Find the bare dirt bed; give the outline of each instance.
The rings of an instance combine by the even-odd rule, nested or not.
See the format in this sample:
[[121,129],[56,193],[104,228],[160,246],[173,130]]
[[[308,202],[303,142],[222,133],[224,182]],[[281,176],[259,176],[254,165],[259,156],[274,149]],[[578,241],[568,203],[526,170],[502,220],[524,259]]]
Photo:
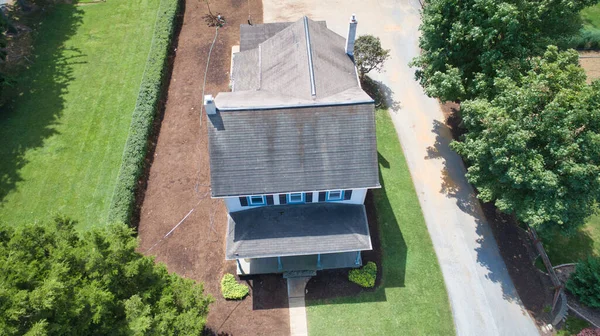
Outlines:
[[600,79],[600,51],[581,51],[580,54],[580,64],[585,70],[588,77],[588,83],[596,79]]
[[[145,190],[141,190],[138,227],[141,253],[156,256],[156,260],[165,263],[170,271],[204,283],[205,291],[216,299],[210,307],[207,325],[207,334],[232,335],[289,335],[289,322],[285,281],[277,275],[254,277],[246,282],[252,287],[250,296],[241,302],[224,300],[220,294],[220,279],[224,273],[235,273],[235,263],[225,261],[226,210],[222,201],[210,199],[209,164],[207,146],[206,118],[200,119],[202,107],[202,89],[206,63],[209,49],[215,35],[215,28],[207,26],[203,17],[209,12],[205,1],[191,0],[185,3],[183,21],[178,39],[162,122],[157,128],[158,136],[152,146],[154,150],[149,159],[151,167],[147,173],[148,178]],[[215,95],[221,91],[228,91],[231,47],[239,43],[239,25],[247,22],[250,16],[253,23],[262,23],[262,4],[260,0],[224,0],[210,3],[213,14],[222,14],[226,20],[225,26],[220,28],[210,61],[205,93]],[[182,223],[165,238],[166,234],[180,222]]]
[[[535,252],[525,231],[520,228],[513,217],[500,213],[492,203],[480,203],[486,218],[491,227],[504,261],[521,300],[526,309],[535,320],[539,327],[550,323],[551,317],[546,311],[546,307],[552,305],[553,293],[552,283],[549,277],[545,275],[535,267],[533,258]],[[447,103],[441,105],[447,124],[451,131],[454,139],[458,139],[466,131],[460,127],[461,119],[459,112],[460,105],[453,103]]]

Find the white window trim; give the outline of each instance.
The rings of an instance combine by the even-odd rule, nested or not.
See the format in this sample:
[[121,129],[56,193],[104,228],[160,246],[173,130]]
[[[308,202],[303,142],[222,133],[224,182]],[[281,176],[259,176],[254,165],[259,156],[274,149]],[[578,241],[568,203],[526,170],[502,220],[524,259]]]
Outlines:
[[[248,205],[251,206],[257,206],[266,205],[266,196],[262,195],[253,195],[247,197],[248,201]],[[254,197],[261,197],[262,199],[261,203],[254,203],[252,199]]]
[[[287,203],[290,204],[302,204],[306,202],[306,200],[305,193],[288,193],[287,196]],[[301,200],[299,201],[292,201],[292,195],[299,195],[297,194],[301,195]]]
[[[344,190],[332,190],[326,192],[326,201],[343,201],[344,199]],[[330,198],[330,193],[333,192],[339,192],[339,198]]]

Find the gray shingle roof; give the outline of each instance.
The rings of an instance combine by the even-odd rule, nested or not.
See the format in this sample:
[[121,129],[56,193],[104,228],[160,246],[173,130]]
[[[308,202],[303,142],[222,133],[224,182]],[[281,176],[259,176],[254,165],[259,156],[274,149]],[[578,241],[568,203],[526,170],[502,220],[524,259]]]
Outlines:
[[209,117],[209,141],[212,193],[214,197],[335,189],[379,187],[373,100],[360,88],[353,62],[345,52],[345,39],[326,28],[325,23],[304,18],[296,22],[242,26],[240,52],[234,55],[232,71],[233,92],[220,92],[215,99],[217,114]]
[[239,97],[238,93],[246,91],[259,92],[269,97],[261,106],[276,106],[297,104],[299,100],[307,104],[327,104],[336,102],[336,95],[346,92],[345,99],[352,102],[372,101],[370,97],[361,90],[353,61],[345,52],[345,39],[327,28],[324,22],[317,22],[305,18],[293,23],[281,23],[252,26],[242,26],[241,33],[240,52],[234,54],[232,73],[232,93],[226,94],[220,93],[215,100],[217,108],[222,109],[232,105],[242,108],[257,107]]
[[323,190],[379,187],[374,110],[373,104],[361,104],[357,105],[282,109],[270,110],[252,110],[228,112],[221,112],[209,117],[209,124],[208,128],[212,195],[216,197],[225,196],[279,193],[297,191],[314,191]]
[[[240,25],[240,51],[244,51],[258,48],[258,45],[263,42],[272,37],[282,30],[294,23],[292,22],[279,22],[275,23],[259,24],[250,25],[244,24]],[[315,23],[319,24],[326,28],[326,21],[315,21]]]
[[270,206],[231,213],[229,218],[227,239],[226,256],[228,260],[240,258],[255,258],[281,256],[302,255],[368,250],[372,249],[365,209],[364,205],[327,203],[317,203],[319,204]]

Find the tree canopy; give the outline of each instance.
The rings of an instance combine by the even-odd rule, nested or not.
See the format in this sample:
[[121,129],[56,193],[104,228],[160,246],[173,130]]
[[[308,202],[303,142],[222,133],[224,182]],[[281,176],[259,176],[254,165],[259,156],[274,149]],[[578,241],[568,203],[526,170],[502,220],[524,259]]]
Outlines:
[[152,258],[146,257],[135,251],[137,244],[131,229],[123,225],[111,225],[102,229],[95,229],[80,236],[74,231],[74,221],[59,217],[51,227],[29,226],[16,229],[8,226],[0,226],[0,329],[3,335],[136,335],[199,335],[203,330],[211,298],[203,296],[203,287],[193,281],[168,273],[164,265],[155,264]]
[[455,142],[451,145],[469,164],[467,178],[479,191],[478,197],[486,202],[491,201],[503,212],[515,214],[519,220],[535,227],[542,227],[549,224],[560,224],[566,229],[574,228],[583,222],[586,217],[593,213],[595,201],[600,200],[600,81],[587,85],[584,71],[578,64],[578,55],[574,50],[560,52],[551,45],[542,57],[531,58],[532,70],[516,78],[506,77],[497,78],[494,83],[498,94],[491,100],[482,98],[463,102],[461,108],[464,124],[468,131],[462,142]]
[[580,9],[596,4],[600,0],[553,0],[531,1],[507,0],[429,0],[423,10],[422,17],[420,44],[423,53],[413,60],[412,64],[419,67],[415,74],[428,95],[446,101],[457,101],[483,96],[490,98],[495,94],[494,81],[495,77],[517,76],[521,72],[526,72],[530,65],[528,61],[531,56],[540,56],[547,46],[560,39],[572,36],[581,28]]
[[390,56],[390,50],[382,48],[381,43],[379,38],[371,35],[362,35],[355,41],[354,54],[354,58],[360,77],[362,78],[371,71],[381,71],[383,64]]

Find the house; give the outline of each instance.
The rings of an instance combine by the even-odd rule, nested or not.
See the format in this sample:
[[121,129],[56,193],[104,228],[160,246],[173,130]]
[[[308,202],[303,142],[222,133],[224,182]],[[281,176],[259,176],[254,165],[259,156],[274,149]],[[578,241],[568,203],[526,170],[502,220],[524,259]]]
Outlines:
[[299,271],[313,272],[322,269],[357,267],[362,264],[361,251],[372,249],[364,201],[367,190],[380,187],[376,144],[374,102],[361,88],[353,58],[354,42],[357,22],[353,16],[350,22],[348,36],[344,38],[328,29],[325,22],[314,21],[306,17],[294,22],[241,26],[239,51],[232,55],[231,92],[220,92],[216,97],[204,96],[204,103],[207,114],[212,198],[223,198],[229,213],[225,258],[237,261],[239,274],[281,273]]

